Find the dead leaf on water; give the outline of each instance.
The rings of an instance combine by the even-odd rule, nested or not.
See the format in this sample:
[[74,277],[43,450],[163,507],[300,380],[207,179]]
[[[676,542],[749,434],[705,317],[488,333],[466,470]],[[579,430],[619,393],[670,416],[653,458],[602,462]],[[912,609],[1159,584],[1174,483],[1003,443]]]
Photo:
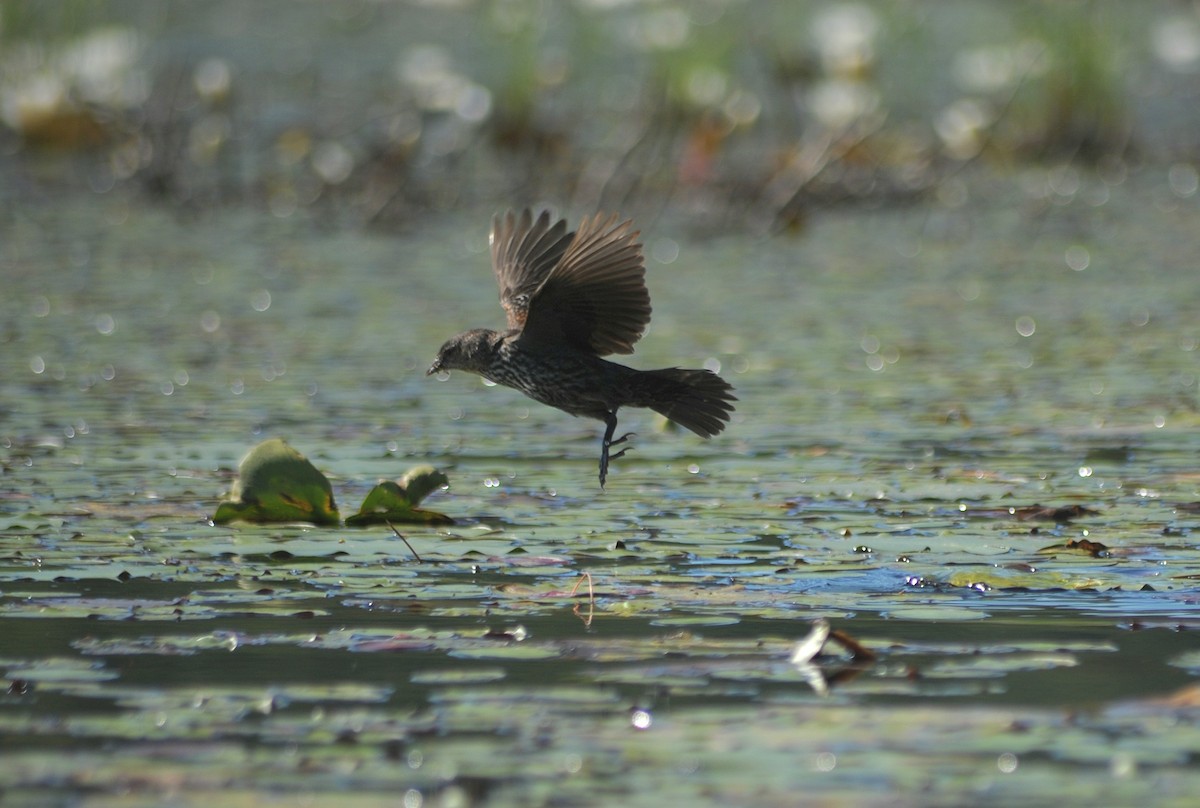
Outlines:
[[1110,556],[1109,547],[1099,542],[1086,539],[1070,540],[1064,543],[1047,546],[1039,549],[1038,554],[1043,555],[1065,553],[1090,556],[1094,558],[1106,558]]
[[1065,524],[1077,518],[1099,515],[1098,511],[1077,505],[1058,507],[1051,507],[1036,504],[1028,506],[1021,506],[1002,508],[966,508],[964,514],[971,518],[1015,519],[1019,521],[1050,521],[1056,524]]

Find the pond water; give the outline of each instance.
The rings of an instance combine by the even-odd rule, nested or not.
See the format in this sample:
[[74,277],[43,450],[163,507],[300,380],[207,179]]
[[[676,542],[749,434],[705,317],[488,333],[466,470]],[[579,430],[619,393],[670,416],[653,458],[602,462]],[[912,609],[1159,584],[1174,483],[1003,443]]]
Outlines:
[[[1173,195],[1164,170],[1144,169],[1118,178],[1076,174],[1068,192],[1052,172],[956,179],[954,203],[820,215],[801,236],[696,238],[683,216],[642,223],[654,320],[629,365],[715,367],[738,388],[739,407],[727,432],[709,441],[664,429],[652,412],[622,412],[635,448],[613,464],[605,491],[595,479],[601,424],[571,418],[468,375],[423,376],[442,340],[468,327],[502,323],[486,255],[490,210],[427,218],[400,234],[324,229],[314,221],[229,210],[187,219],[120,191],[29,205],[0,222],[0,464],[0,671],[0,783],[13,804],[257,804],[260,799],[365,805],[797,804],[1010,804],[1035,797],[1073,804],[1188,804],[1198,790],[1198,487],[1196,198]],[[377,481],[429,463],[446,472],[451,486],[426,501],[457,523],[401,528],[420,561],[388,530],[209,523],[243,453],[267,437],[284,437],[329,476],[344,517]],[[792,664],[791,652],[819,617],[873,651],[872,663],[834,649],[812,664]]]

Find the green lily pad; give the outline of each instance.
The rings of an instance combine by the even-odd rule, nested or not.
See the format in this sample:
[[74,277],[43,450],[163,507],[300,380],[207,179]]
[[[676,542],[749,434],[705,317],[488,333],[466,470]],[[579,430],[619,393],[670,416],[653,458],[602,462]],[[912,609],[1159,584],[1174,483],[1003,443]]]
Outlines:
[[214,523],[223,524],[236,520],[259,523],[294,522],[307,522],[318,525],[338,525],[339,517],[329,481],[309,460],[281,439],[273,438],[258,444],[242,460],[239,467],[239,478],[233,486],[229,500],[220,504],[213,518]]
[[453,524],[453,519],[441,513],[415,507],[419,502],[433,491],[448,484],[448,479],[444,473],[428,465],[413,467],[400,481],[382,481],[368,493],[359,511],[346,519],[346,526],[364,526],[391,523]]

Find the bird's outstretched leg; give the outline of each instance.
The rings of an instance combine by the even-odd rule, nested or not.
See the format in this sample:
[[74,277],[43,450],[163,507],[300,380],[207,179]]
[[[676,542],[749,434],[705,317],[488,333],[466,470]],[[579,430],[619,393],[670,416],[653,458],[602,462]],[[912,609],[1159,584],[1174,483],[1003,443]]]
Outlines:
[[627,433],[618,438],[612,439],[617,423],[616,411],[606,412],[604,420],[606,428],[602,444],[599,479],[601,487],[605,486],[609,461],[621,458],[630,447],[625,448],[610,456],[609,451],[611,446],[623,443],[636,433]]

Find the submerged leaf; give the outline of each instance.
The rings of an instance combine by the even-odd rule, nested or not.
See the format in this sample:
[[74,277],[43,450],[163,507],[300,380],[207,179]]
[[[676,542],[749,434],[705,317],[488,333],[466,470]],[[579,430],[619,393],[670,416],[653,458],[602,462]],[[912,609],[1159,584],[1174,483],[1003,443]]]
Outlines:
[[236,520],[261,523],[278,522],[308,522],[319,525],[337,525],[339,520],[331,485],[326,477],[301,454],[281,439],[273,438],[258,444],[244,457],[239,466],[239,478],[233,486],[229,500],[220,504],[213,518],[214,523],[221,524]]

